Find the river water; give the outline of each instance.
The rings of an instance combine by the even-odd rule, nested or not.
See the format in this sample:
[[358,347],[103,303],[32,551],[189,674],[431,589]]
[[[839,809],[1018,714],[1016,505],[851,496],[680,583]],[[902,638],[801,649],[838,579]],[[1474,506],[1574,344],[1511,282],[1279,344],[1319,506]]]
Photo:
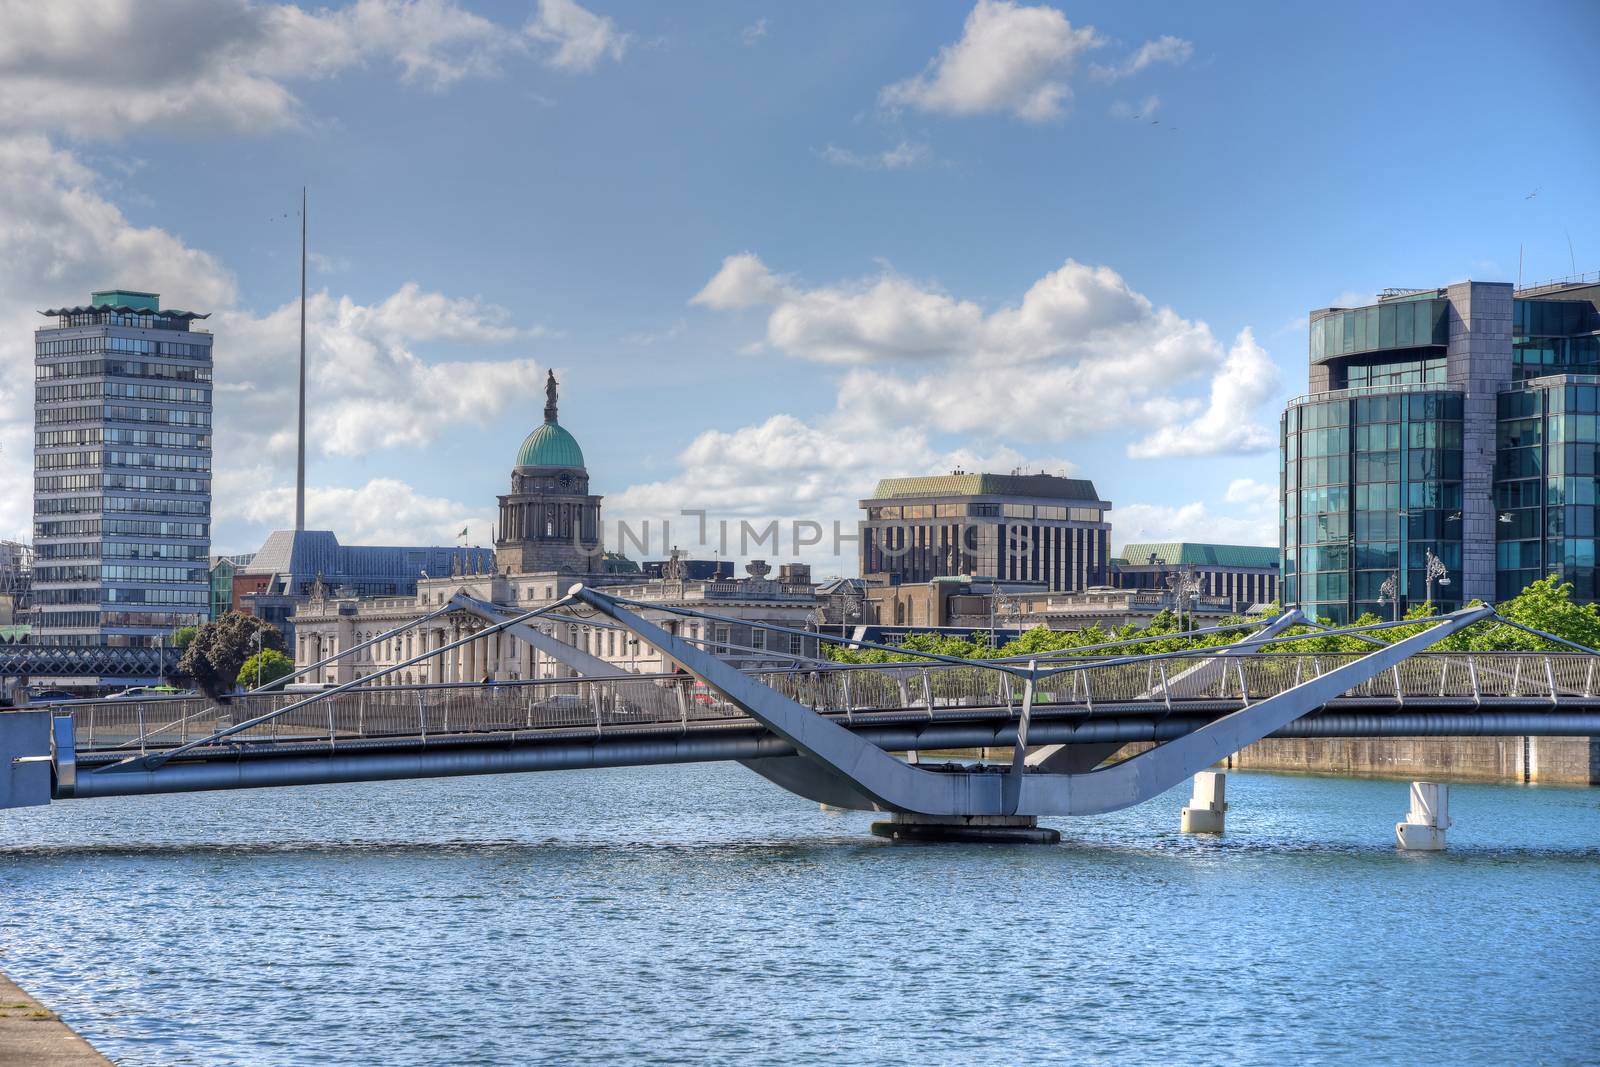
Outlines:
[[1059,846],[894,845],[868,836],[869,815],[824,813],[730,764],[95,800],[0,812],[0,966],[120,1064],[875,1063],[1596,1063],[1600,1048],[1600,790],[1456,785],[1448,854],[1397,854],[1391,836],[1407,802],[1406,783],[1231,773],[1229,835],[1215,840],[1176,833],[1184,790],[1114,816],[1053,822],[1066,836]]

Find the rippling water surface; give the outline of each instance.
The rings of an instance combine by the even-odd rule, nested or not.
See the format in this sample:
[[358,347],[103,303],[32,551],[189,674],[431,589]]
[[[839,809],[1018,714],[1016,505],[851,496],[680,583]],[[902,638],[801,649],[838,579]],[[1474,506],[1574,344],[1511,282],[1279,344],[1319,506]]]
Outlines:
[[1392,826],[1406,806],[1406,783],[1230,774],[1229,835],[1219,840],[1178,835],[1179,791],[1112,817],[1059,821],[1060,847],[894,845],[867,836],[868,816],[826,814],[730,764],[67,802],[0,814],[0,966],[121,1064],[462,1064],[670,1062],[808,1063],[1227,1062],[1593,1063],[1600,1054],[1600,790],[1455,786],[1450,853],[1401,855],[1392,848]]

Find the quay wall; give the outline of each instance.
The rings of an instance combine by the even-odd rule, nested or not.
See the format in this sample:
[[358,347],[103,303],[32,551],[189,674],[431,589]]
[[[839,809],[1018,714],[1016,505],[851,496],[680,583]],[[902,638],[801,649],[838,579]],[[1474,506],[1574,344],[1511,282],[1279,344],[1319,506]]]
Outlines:
[[[1513,737],[1271,738],[1252,744],[1219,765],[1227,769],[1288,771],[1335,776],[1576,785],[1600,786],[1600,737]],[[1010,760],[1010,748],[985,748],[950,752],[957,757]],[[1111,758],[1117,762],[1153,747],[1148,741],[1128,744]]]
[[1233,768],[1408,779],[1464,780],[1579,785],[1600,785],[1600,737],[1516,737],[1324,738],[1269,738],[1246,747],[1226,762]]

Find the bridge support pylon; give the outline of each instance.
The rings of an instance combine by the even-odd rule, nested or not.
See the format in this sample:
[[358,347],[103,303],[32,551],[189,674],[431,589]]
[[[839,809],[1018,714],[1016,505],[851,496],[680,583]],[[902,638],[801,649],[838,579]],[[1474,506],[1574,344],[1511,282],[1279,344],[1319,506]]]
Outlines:
[[870,829],[874,835],[897,841],[1017,844],[1021,843],[1056,844],[1062,839],[1059,830],[1038,826],[1037,817],[1000,815],[940,816],[895,812],[890,819],[872,823]]
[[1225,815],[1227,808],[1225,800],[1225,786],[1226,776],[1224,772],[1202,771],[1195,775],[1193,781],[1193,792],[1188,805],[1181,811],[1180,832],[1192,834],[1222,834],[1225,830]]
[[1446,847],[1446,831],[1452,824],[1448,814],[1449,786],[1445,784],[1418,781],[1410,784],[1410,807],[1405,820],[1396,824],[1397,845],[1402,851],[1443,851]]

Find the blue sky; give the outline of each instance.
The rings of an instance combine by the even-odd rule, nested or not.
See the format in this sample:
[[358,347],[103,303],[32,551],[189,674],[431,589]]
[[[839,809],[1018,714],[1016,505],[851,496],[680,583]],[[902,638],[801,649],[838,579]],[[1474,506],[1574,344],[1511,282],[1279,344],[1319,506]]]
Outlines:
[[247,551],[290,516],[297,189],[312,187],[312,519],[349,539],[447,542],[466,523],[483,542],[520,438],[538,421],[546,367],[563,379],[562,422],[578,436],[609,515],[657,521],[692,507],[734,520],[854,520],[854,502],[877,477],[976,465],[1076,471],[1117,504],[1114,537],[1271,541],[1277,410],[1304,387],[1305,311],[1395,287],[1492,278],[1530,281],[1600,268],[1593,42],[1600,39],[1600,7],[1589,3],[1408,5],[898,3],[793,5],[364,0],[332,9],[192,0],[151,8],[109,1],[14,6],[0,56],[0,348],[13,384],[0,397],[0,525],[27,532],[31,405],[26,367],[34,310],[110,285],[159,288],[170,303],[212,311],[218,357],[215,549]]

